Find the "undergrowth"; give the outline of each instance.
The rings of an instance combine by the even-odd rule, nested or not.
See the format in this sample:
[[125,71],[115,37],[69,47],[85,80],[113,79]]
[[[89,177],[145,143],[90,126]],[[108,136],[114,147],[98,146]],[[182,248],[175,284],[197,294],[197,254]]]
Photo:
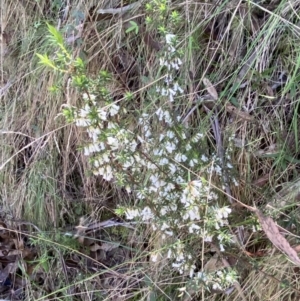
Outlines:
[[109,4],[79,0],[72,3],[64,1],[1,2],[1,116],[1,233],[1,297],[9,300],[212,300],[299,300],[298,266],[268,240],[270,234],[253,214],[240,204],[257,207],[284,229],[287,242],[298,251],[299,147],[298,115],[299,31],[299,1],[208,1],[204,3],[157,0]]

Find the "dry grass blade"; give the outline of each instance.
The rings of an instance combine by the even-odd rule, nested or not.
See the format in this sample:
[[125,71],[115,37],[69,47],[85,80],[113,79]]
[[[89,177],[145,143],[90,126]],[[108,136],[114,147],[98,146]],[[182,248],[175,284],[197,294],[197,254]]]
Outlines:
[[259,210],[255,210],[256,215],[257,213],[258,218],[263,230],[266,234],[269,239],[273,244],[273,245],[288,256],[293,263],[300,266],[300,260],[295,249],[292,248],[289,243],[279,231],[279,230],[272,218],[264,216]]
[[101,9],[97,10],[97,13],[100,14],[111,14],[113,15],[118,14],[122,14],[132,9],[137,8],[140,6],[141,6],[141,1],[137,1],[133,3],[125,6],[123,6],[119,8],[111,8]]
[[4,86],[0,88],[0,97],[4,96],[8,90],[12,85],[12,82],[10,81],[8,81]]

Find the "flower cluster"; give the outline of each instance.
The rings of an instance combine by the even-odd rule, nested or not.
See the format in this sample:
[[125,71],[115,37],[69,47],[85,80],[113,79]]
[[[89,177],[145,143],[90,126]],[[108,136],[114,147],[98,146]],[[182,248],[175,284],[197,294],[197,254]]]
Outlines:
[[209,290],[222,291],[226,291],[230,292],[231,289],[234,284],[238,279],[238,277],[236,271],[232,269],[224,269],[224,268],[218,270],[214,272],[197,272],[197,273],[193,279],[194,284],[197,283],[203,283]]
[[[90,91],[81,98],[86,102],[83,108],[75,111],[75,122],[78,127],[85,127],[90,142],[83,147],[84,154],[89,157],[93,173],[100,176],[104,179],[126,188],[128,192],[133,193],[139,201],[139,206],[125,209],[125,215],[128,220],[138,219],[143,222],[151,225],[153,230],[162,232],[161,236],[167,243],[171,237],[177,241],[173,248],[166,248],[165,256],[172,261],[172,267],[180,273],[194,277],[196,267],[194,254],[189,250],[189,246],[177,237],[183,233],[196,239],[201,238],[206,242],[211,242],[214,237],[219,241],[220,249],[224,250],[224,245],[230,241],[230,236],[219,230],[226,224],[230,208],[217,206],[218,196],[203,177],[196,176],[194,180],[188,180],[191,170],[195,175],[199,169],[207,173],[219,173],[218,164],[210,164],[210,160],[205,150],[204,134],[200,132],[193,135],[184,127],[180,124],[180,116],[174,116],[169,109],[161,107],[153,111],[141,114],[136,125],[137,130],[134,134],[119,122],[122,118],[122,109],[105,94],[105,99],[106,106],[99,107],[99,96]],[[160,87],[156,89],[162,98],[172,102],[177,94],[183,92],[172,76],[172,69],[177,70],[181,64],[181,60],[174,56],[174,35],[166,34],[166,45],[171,55],[165,55],[161,63],[165,68],[167,81],[162,82]],[[157,260],[159,254],[154,254],[151,260]]]
[[138,221],[151,225],[153,231],[158,231],[165,242],[166,246],[162,252],[154,252],[150,259],[155,261],[162,256],[168,258],[174,270],[191,278],[199,278],[196,268],[196,257],[189,243],[201,239],[205,242],[217,241],[222,252],[225,245],[231,241],[230,235],[223,229],[228,223],[227,218],[232,210],[226,206],[222,207],[218,206],[218,195],[207,180],[209,174],[214,173],[218,175],[222,174],[221,168],[216,159],[207,153],[204,132],[192,133],[181,124],[181,116],[173,113],[170,108],[176,97],[183,94],[183,90],[175,76],[182,66],[182,58],[176,48],[176,36],[169,31],[164,35],[165,47],[159,60],[163,79],[156,87],[155,95],[160,102],[158,107],[148,108],[146,112],[142,113],[131,127],[137,129],[133,133],[126,124],[122,124],[121,120],[125,120],[127,114],[120,103],[115,103],[106,90],[106,83],[107,74],[100,74],[99,79],[91,82],[82,93],[83,107],[74,110],[74,120],[76,125],[84,129],[87,134],[88,141],[83,147],[83,154],[89,158],[91,169],[96,176],[122,187],[138,201],[135,206],[124,211],[125,219]]
[[166,67],[166,73],[164,76],[164,84],[156,87],[156,92],[161,94],[161,96],[168,96],[169,101],[172,103],[175,96],[184,92],[180,86],[177,81],[174,80],[175,74],[177,70],[179,70],[182,64],[182,61],[175,47],[176,41],[176,35],[169,33],[165,35],[165,37],[167,48],[163,54],[159,61],[161,67]]
[[[180,113],[175,109],[174,100],[185,92],[180,85],[180,70],[183,64],[181,53],[177,48],[177,37],[174,33],[174,24],[179,24],[179,15],[175,12],[171,13],[170,27],[166,28],[161,25],[159,29],[165,44],[159,59],[161,80],[153,91],[149,89],[147,96],[153,100],[153,106],[148,106],[129,127],[127,120],[127,112],[120,102],[113,100],[108,90],[110,75],[102,70],[96,79],[88,78],[84,72],[84,63],[79,59],[75,59],[73,63],[75,70],[71,78],[74,86],[79,88],[83,105],[79,108],[64,106],[63,113],[68,121],[72,121],[86,133],[86,142],[82,148],[84,155],[88,157],[92,172],[104,180],[123,188],[136,200],[134,208],[125,208],[123,213],[128,220],[139,219],[140,223],[150,225],[154,231],[159,233],[165,246],[160,251],[154,250],[150,260],[155,261],[163,257],[167,258],[175,271],[185,276],[189,276],[192,281],[201,281],[212,284],[212,288],[218,289],[223,288],[232,283],[235,277],[222,271],[211,274],[196,270],[198,249],[193,247],[193,241],[199,246],[213,241],[223,251],[225,245],[231,242],[231,237],[226,231],[227,219],[232,210],[228,207],[219,205],[218,195],[208,180],[211,174],[222,176],[222,165],[217,158],[208,152],[204,134],[199,130],[195,133],[182,125]],[[165,23],[167,0],[148,2],[148,9],[161,13],[159,20]],[[68,55],[67,65],[72,63],[72,56]],[[63,49],[61,56],[67,55],[67,50]],[[229,163],[226,168],[233,168]]]

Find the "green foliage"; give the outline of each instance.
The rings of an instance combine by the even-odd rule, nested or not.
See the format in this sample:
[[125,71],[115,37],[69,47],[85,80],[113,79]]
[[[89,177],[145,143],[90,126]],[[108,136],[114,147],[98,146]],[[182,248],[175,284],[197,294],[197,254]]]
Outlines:
[[138,35],[139,29],[139,27],[137,23],[133,21],[129,21],[129,22],[131,26],[126,30],[126,34],[127,33],[134,31],[136,35],[137,33]]
[[50,67],[54,69],[55,70],[60,70],[56,67],[55,63],[50,60],[46,54],[44,55],[38,54],[38,53],[36,54],[40,60],[40,63],[48,67]]

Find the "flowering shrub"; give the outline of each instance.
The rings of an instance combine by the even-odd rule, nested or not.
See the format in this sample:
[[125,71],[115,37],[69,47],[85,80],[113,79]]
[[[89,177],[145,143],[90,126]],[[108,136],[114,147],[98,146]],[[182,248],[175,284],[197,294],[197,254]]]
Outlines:
[[[200,131],[192,135],[189,129],[183,126],[179,114],[174,113],[173,105],[177,97],[183,95],[184,91],[176,77],[182,65],[182,52],[177,47],[177,37],[172,31],[176,27],[178,15],[172,12],[170,28],[158,27],[165,46],[159,58],[161,81],[157,82],[155,90],[149,90],[149,98],[159,100],[156,107],[149,108],[140,115],[136,122],[134,132],[121,122],[126,119],[126,98],[120,102],[114,102],[107,89],[110,82],[110,75],[105,71],[101,71],[97,79],[87,78],[83,67],[72,75],[72,82],[81,92],[83,106],[78,108],[64,106],[63,115],[87,133],[88,142],[82,146],[83,154],[88,157],[93,174],[126,190],[131,195],[138,200],[133,207],[120,207],[115,212],[125,216],[127,220],[139,220],[141,224],[145,223],[151,225],[153,231],[161,233],[161,237],[165,242],[165,247],[154,251],[150,258],[154,262],[163,256],[169,260],[174,271],[189,277],[192,283],[215,289],[224,289],[236,281],[236,272],[222,270],[212,273],[206,273],[197,267],[197,256],[193,242],[216,243],[222,252],[232,239],[226,228],[231,210],[228,206],[218,205],[218,194],[213,188],[209,180],[211,174],[221,175],[222,169],[215,155],[209,155],[206,150],[205,134]],[[162,9],[161,14],[165,13],[166,2],[161,0],[162,6],[147,6],[148,15]],[[75,63],[81,66],[84,65],[77,59]],[[60,61],[64,54],[63,50],[60,55]],[[152,23],[149,16],[147,22]]]

